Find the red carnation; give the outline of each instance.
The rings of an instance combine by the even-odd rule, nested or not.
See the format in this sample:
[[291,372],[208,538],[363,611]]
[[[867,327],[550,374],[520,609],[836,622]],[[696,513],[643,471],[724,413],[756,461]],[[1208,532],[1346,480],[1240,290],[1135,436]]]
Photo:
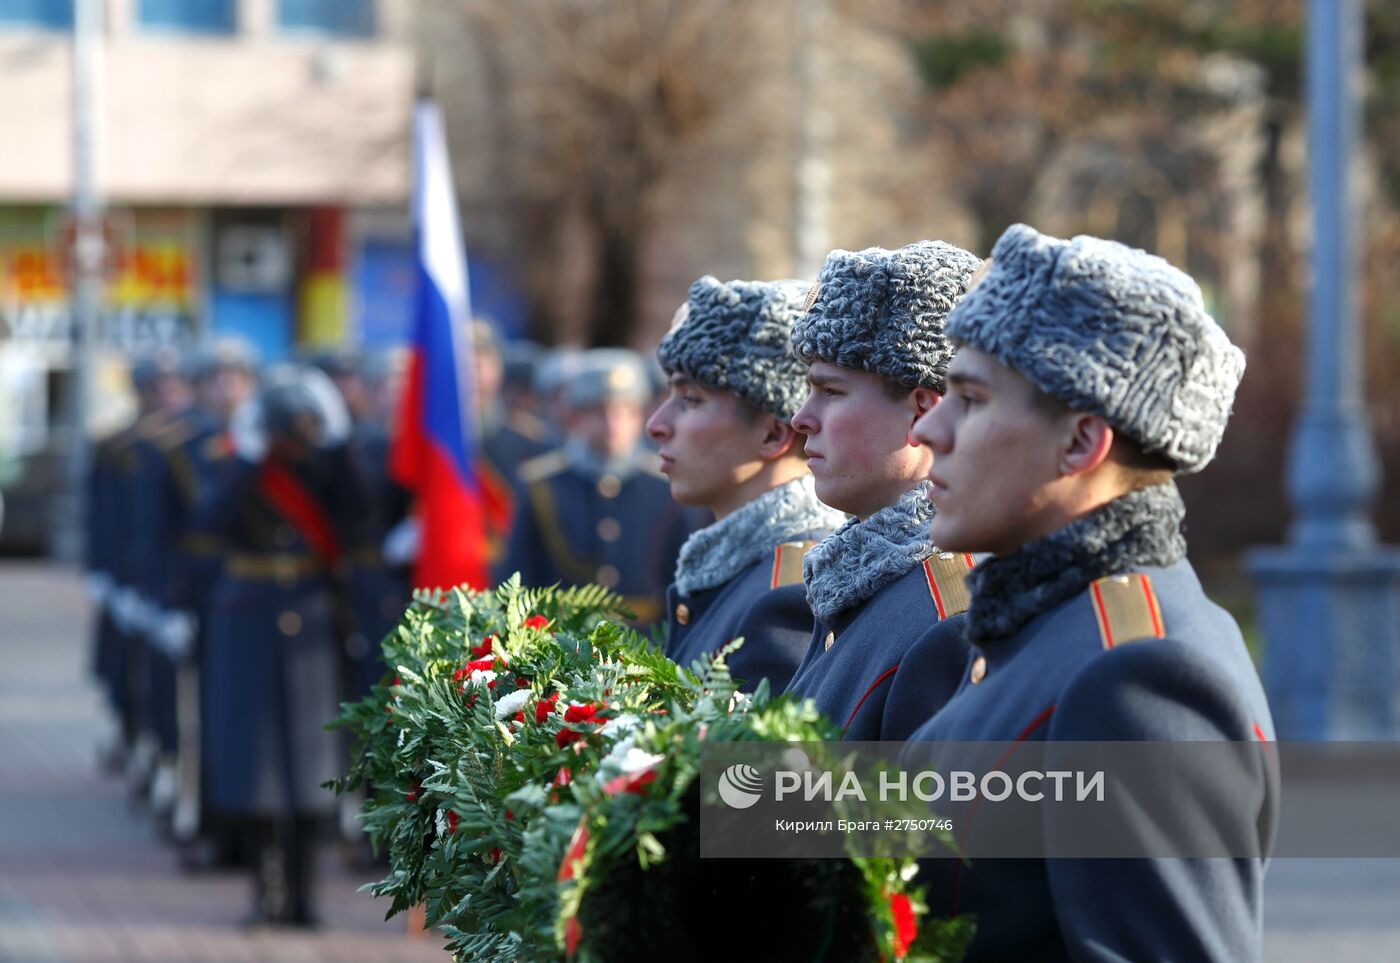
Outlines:
[[521,723],[525,722],[524,712],[523,710],[516,713],[513,719],[514,722]]
[[531,681],[521,676],[516,676],[515,681],[517,688],[527,688],[530,684]]
[[467,662],[465,666],[453,672],[453,681],[460,682],[466,680],[474,671],[493,671],[496,664],[494,658],[484,658]]
[[586,703],[570,705],[564,713],[564,720],[569,723],[586,722],[598,722],[597,713],[607,708],[605,703]]
[[894,950],[896,959],[904,959],[917,934],[917,921],[908,897],[903,892],[890,895],[890,903],[894,924]]
[[501,858],[501,852],[498,847],[493,847],[490,856],[490,860],[492,864],[496,864],[500,862]]
[[419,780],[415,780],[413,784],[412,789],[408,792],[406,797],[408,801],[416,801],[418,795],[421,790],[421,783]]
[[[571,705],[564,711],[564,721],[568,723],[594,723],[599,722],[598,715],[599,711],[607,706],[602,703],[587,703],[579,705]],[[556,735],[556,743],[561,749],[583,738],[584,734],[568,728],[562,728]]]
[[654,768],[650,768],[639,772],[620,775],[604,784],[603,791],[610,796],[626,793],[638,794],[647,785],[655,781],[656,775]]
[[523,626],[532,629],[542,629],[546,628],[549,622],[548,618],[538,614],[530,616],[524,620]]
[[555,710],[558,697],[557,693],[546,698],[541,698],[536,704],[534,712],[534,717],[537,724],[543,723],[551,712]]
[[455,834],[458,822],[458,815],[452,810],[448,810],[446,816],[449,834]]
[[494,639],[496,634],[492,633],[485,636],[479,645],[471,647],[470,654],[475,658],[480,658],[487,655],[492,652]]

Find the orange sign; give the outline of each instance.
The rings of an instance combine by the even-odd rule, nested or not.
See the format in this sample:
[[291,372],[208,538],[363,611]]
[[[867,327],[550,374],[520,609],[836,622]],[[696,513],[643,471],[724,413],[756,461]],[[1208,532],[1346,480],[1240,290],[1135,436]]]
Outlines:
[[[108,254],[110,261],[106,274],[105,302],[115,307],[148,306],[192,308],[197,300],[194,266],[187,237],[151,233],[144,237],[139,233],[127,246],[112,244],[109,231]],[[67,300],[69,292],[66,258],[67,245],[24,239],[8,243],[0,237],[0,299],[12,302],[41,302]]]

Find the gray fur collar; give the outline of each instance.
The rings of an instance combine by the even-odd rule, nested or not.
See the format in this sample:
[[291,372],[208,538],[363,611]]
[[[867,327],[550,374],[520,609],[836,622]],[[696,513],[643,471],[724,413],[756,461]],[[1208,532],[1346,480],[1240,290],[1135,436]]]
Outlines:
[[1174,482],[1136,490],[1114,500],[1057,531],[1029,543],[1005,557],[987,559],[967,576],[972,601],[968,613],[968,636],[974,644],[1011,635],[1036,616],[1084,590],[1091,581],[1144,566],[1168,566],[1183,558],[1186,551],[1183,524],[1185,510]]
[[771,554],[777,545],[788,542],[822,539],[844,522],[847,516],[817,501],[812,476],[808,475],[766,492],[724,518],[690,535],[679,552],[675,580],[677,592],[684,596],[722,585],[756,562]]
[[809,605],[816,616],[825,620],[874,596],[879,590],[898,579],[938,550],[929,539],[929,526],[935,511],[925,495],[929,484],[924,481],[916,488],[904,494],[895,505],[879,510],[863,521],[852,519],[809,552],[804,559],[804,577]]

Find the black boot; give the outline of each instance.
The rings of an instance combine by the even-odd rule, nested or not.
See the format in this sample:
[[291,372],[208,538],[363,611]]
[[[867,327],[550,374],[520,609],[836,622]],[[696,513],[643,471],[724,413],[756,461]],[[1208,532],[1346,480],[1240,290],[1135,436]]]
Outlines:
[[290,896],[289,921],[292,925],[313,928],[320,924],[315,909],[315,866],[318,853],[318,821],[313,818],[300,817],[295,820],[295,833],[287,852],[291,858],[288,872]]
[[290,920],[292,899],[288,875],[289,860],[284,840],[286,834],[278,831],[277,824],[270,820],[257,820],[249,833],[248,864],[252,871],[254,886],[254,904],[251,912],[244,922],[247,926],[287,924]]

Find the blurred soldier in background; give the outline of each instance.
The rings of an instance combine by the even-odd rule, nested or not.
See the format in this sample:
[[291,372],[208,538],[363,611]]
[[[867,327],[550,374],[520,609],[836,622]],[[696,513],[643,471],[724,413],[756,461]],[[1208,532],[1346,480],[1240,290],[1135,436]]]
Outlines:
[[[217,682],[200,670],[208,642],[211,595],[222,566],[223,545],[218,536],[195,525],[201,495],[233,462],[225,433],[233,410],[250,396],[257,384],[253,351],[242,341],[224,338],[194,355],[191,367],[197,405],[160,435],[143,485],[133,509],[142,529],[149,603],[147,636],[160,677],[153,676],[153,692],[161,701],[155,712],[162,721],[162,751],[169,751],[168,736],[172,728],[176,736],[176,765],[159,769],[151,798],[159,817],[170,809],[171,828],[186,866],[194,865],[196,838],[214,827],[204,804],[208,727],[203,715],[209,686]],[[232,858],[232,847],[223,839],[220,849],[224,862]]]
[[230,428],[236,461],[211,487],[200,505],[203,522],[228,540],[226,564],[212,601],[210,652],[205,667],[220,683],[210,689],[214,760],[209,786],[215,805],[241,819],[256,881],[253,920],[312,926],[311,876],[318,824],[334,811],[334,798],[320,786],[343,769],[337,737],[322,727],[335,716],[341,692],[342,640],[349,630],[336,574],[370,506],[355,458],[346,443],[352,426],[343,401],[328,377],[315,368],[287,365],[267,372],[255,400],[238,408]]
[[352,632],[344,641],[345,664],[343,673],[344,699],[360,699],[385,673],[379,644],[398,622],[408,602],[411,590],[408,568],[402,558],[386,559],[383,546],[389,533],[408,516],[411,495],[389,478],[387,470],[389,437],[383,393],[377,389],[385,373],[382,366],[375,367],[366,357],[346,350],[320,354],[311,362],[330,377],[345,403],[352,424],[346,447],[365,489],[367,508],[352,530],[345,552],[344,573],[347,598],[353,612]]
[[526,494],[516,514],[507,554],[497,573],[499,581],[518,571],[528,586],[573,585],[595,582],[622,594],[641,625],[651,624],[662,615],[665,589],[682,543],[691,532],[709,520],[697,511],[684,511],[672,500],[657,458],[643,443],[643,429],[650,388],[643,360],[634,352],[618,349],[598,349],[583,354],[561,393],[567,439],[563,447],[524,463],[519,470]]
[[148,796],[162,832],[168,832],[177,794],[180,741],[177,666],[188,662],[193,647],[194,623],[179,552],[184,517],[192,506],[197,485],[192,467],[175,455],[201,430],[202,419],[195,408],[186,369],[178,371],[179,400],[170,417],[154,430],[135,440],[133,487],[124,510],[131,519],[130,539],[123,550],[132,558],[133,588],[138,598],[141,663],[139,681],[142,746],[154,746],[155,755],[146,785],[144,764],[132,788],[136,793]]
[[483,452],[495,470],[513,485],[519,464],[548,450],[549,433],[548,424],[529,407],[530,395],[522,393],[521,378],[533,378],[533,366],[522,372],[517,358],[514,391],[507,392],[506,366],[499,345],[489,324],[478,319],[472,323],[474,354],[473,388],[480,420]]
[[536,383],[539,365],[545,354],[544,349],[533,341],[517,340],[506,342],[502,349],[503,378],[501,396],[506,411],[524,418],[525,424],[534,426],[529,430],[521,426],[522,432],[534,438],[534,432],[538,432],[542,443],[550,430],[541,416],[541,401],[536,391]]
[[[412,496],[388,476],[389,443],[387,398],[382,383],[388,376],[387,366],[350,351],[342,350],[318,354],[312,362],[331,378],[345,402],[352,425],[346,448],[365,489],[366,508],[349,529],[342,571],[344,594],[341,604],[350,614],[341,643],[340,699],[357,702],[386,674],[381,642],[397,625],[411,596],[411,572],[406,558],[385,553],[388,535],[408,519]],[[365,862],[369,859],[362,825],[356,817],[364,800],[362,791],[338,796],[338,832],[349,860]]]
[[112,769],[125,768],[144,786],[154,763],[154,748],[149,740],[140,740],[141,721],[140,698],[144,685],[144,666],[141,599],[137,587],[136,557],[130,550],[138,528],[130,508],[136,492],[141,462],[139,444],[161,431],[188,402],[188,390],[173,352],[160,352],[138,360],[130,373],[137,400],[137,416],[133,423],[96,444],[89,476],[87,526],[87,564],[89,591],[98,613],[95,627],[94,668],[120,728],[101,750],[103,765]]
[[543,421],[529,412],[510,409],[503,400],[504,369],[499,348],[490,325],[483,320],[474,320],[471,326],[473,345],[473,387],[475,407],[479,417],[481,465],[484,484],[492,490],[486,504],[499,506],[494,518],[488,520],[488,536],[492,565],[497,564],[503,555],[513,515],[524,489],[519,477],[519,467],[526,461],[547,451],[547,430]]
[[557,346],[547,351],[537,362],[534,393],[543,419],[549,432],[547,442],[551,448],[565,443],[564,418],[567,407],[565,392],[570,381],[579,368],[584,352],[570,346]]

